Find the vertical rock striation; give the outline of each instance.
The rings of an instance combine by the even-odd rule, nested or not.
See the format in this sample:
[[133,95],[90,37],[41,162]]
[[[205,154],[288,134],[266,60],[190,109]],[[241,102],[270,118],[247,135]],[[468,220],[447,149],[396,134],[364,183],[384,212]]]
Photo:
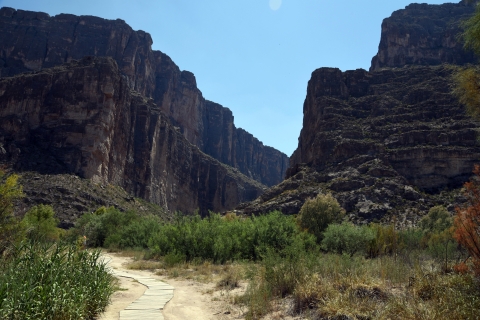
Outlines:
[[160,205],[172,211],[192,212],[198,208],[203,215],[209,210],[222,211],[230,209],[239,203],[257,197],[262,191],[262,185],[248,178],[237,171],[205,154],[186,140],[179,130],[153,101],[131,89],[131,85],[112,58],[100,58],[88,57],[78,61],[73,60],[59,67],[49,68],[30,74],[23,74],[0,79],[0,123],[1,161],[12,165],[18,170],[29,170],[47,174],[73,173],[100,183],[109,183],[120,186],[132,194]]
[[471,16],[475,9],[474,4],[466,4],[464,0],[459,3],[447,3],[439,5],[417,4],[410,4],[403,9],[396,11],[388,18],[384,19],[381,28],[381,38],[377,54],[372,60],[370,71],[375,71],[385,67],[402,67],[406,65],[438,65],[444,63],[461,65],[478,61],[473,53],[464,50],[462,41],[458,37],[461,30],[461,21]]
[[[44,13],[1,8],[0,14],[0,77],[9,77],[26,71],[37,71],[87,56],[111,56],[116,62],[129,87],[140,94],[153,100],[179,129],[188,141],[206,153],[225,163],[238,169],[246,175],[264,184],[271,185],[278,183],[283,179],[288,160],[286,155],[272,148],[265,146],[254,137],[246,138],[243,130],[235,128],[230,110],[205,100],[197,87],[194,75],[187,71],[181,71],[166,54],[151,49],[152,40],[149,34],[143,31],[135,31],[122,20],[108,20],[90,16],[78,16],[67,14],[62,14],[52,17]],[[252,145],[244,145],[245,141],[251,141]],[[245,151],[237,147],[245,146]],[[219,138],[223,143],[217,144]]]

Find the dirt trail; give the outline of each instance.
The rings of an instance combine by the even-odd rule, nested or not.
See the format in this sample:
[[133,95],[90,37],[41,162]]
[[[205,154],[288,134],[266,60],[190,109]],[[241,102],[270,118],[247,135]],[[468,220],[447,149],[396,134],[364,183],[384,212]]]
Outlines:
[[[212,295],[208,294],[214,288],[213,284],[203,284],[187,280],[177,280],[155,275],[152,271],[130,270],[124,267],[132,258],[119,256],[111,253],[104,254],[106,261],[110,260],[109,265],[116,270],[127,272],[141,276],[146,276],[157,279],[169,284],[175,288],[174,292],[174,296],[166,305],[163,311],[164,318],[167,320],[214,320],[232,319],[232,316],[221,301],[212,301]],[[118,320],[120,311],[124,309],[131,303],[144,294],[146,287],[129,278],[119,277],[120,282],[120,286],[123,290],[115,292],[112,298],[112,302],[108,307],[105,313],[98,318],[104,320]]]

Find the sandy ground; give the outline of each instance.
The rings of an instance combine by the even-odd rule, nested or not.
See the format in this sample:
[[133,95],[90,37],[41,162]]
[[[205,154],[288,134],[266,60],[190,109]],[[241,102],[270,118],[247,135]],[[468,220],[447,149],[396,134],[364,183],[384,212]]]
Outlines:
[[[171,285],[175,288],[174,292],[174,296],[166,305],[163,311],[164,316],[166,320],[217,320],[242,319],[242,310],[228,303],[231,293],[226,291],[215,290],[215,285],[211,283],[207,284],[203,283],[199,283],[191,280],[182,280],[172,279],[156,275],[151,271],[131,270],[125,269],[125,264],[132,260],[129,258],[109,253],[104,255],[106,262],[110,260],[109,264],[112,268],[158,279]],[[121,291],[117,291],[112,297],[112,300],[106,311],[98,318],[104,320],[115,320],[119,319],[119,312],[142,295],[147,288],[132,279],[128,278],[119,277]]]

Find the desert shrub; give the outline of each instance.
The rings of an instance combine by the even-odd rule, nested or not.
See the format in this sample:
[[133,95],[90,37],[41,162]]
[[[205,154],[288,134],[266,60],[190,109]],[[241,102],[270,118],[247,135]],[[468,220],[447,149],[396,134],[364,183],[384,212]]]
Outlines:
[[356,226],[351,223],[344,222],[341,224],[330,224],[324,232],[321,244],[321,248],[327,251],[341,254],[345,253],[351,256],[358,252],[367,252],[369,243],[375,239],[374,231],[367,226]]
[[40,204],[31,208],[26,214],[22,220],[22,224],[28,239],[36,241],[49,241],[58,240],[63,231],[62,229],[58,228],[57,229],[58,221],[54,216],[54,212],[53,208],[49,205],[44,205]]
[[20,241],[23,237],[22,227],[19,222],[18,218],[14,214],[14,202],[24,196],[22,186],[18,184],[18,180],[19,176],[15,174],[9,175],[7,176],[4,172],[0,170],[0,255],[11,246]]
[[454,236],[458,243],[464,247],[468,252],[472,260],[472,269],[476,275],[480,277],[480,165],[475,165],[474,172],[475,176],[468,182],[464,186],[466,195],[468,200],[467,205],[463,208],[456,208],[457,214],[454,221],[455,228],[454,232]]
[[445,207],[441,206],[433,206],[429,211],[427,215],[420,220],[419,225],[420,229],[427,233],[439,233],[451,227],[453,223],[453,220],[448,211]]
[[369,257],[375,257],[388,254],[392,254],[397,251],[398,247],[399,237],[398,233],[395,229],[394,225],[384,225],[373,223],[368,226],[374,231],[375,238],[370,242],[368,252]]
[[148,241],[152,235],[160,230],[162,221],[158,216],[147,216],[145,217],[140,217],[133,219],[126,225],[122,227],[116,232],[107,236],[105,240],[104,246],[108,248],[115,247],[122,249],[127,248],[148,248]]
[[419,228],[409,228],[402,230],[398,231],[399,246],[402,251],[410,252],[421,249],[425,248],[424,237],[424,231]]
[[99,260],[100,252],[79,251],[74,247],[57,244],[25,244],[17,248],[9,260],[1,261],[0,266],[0,319],[92,319],[105,309],[113,292],[113,277],[108,271],[104,263]]
[[319,244],[323,238],[323,233],[329,224],[334,223],[338,223],[343,219],[345,212],[341,207],[336,199],[330,194],[322,195],[324,194],[320,194],[315,198],[306,200],[301,209],[298,216],[299,226],[315,236]]
[[208,217],[203,219],[198,215],[190,217],[178,217],[175,222],[161,225],[160,229],[153,234],[149,241],[149,248],[157,255],[166,255],[172,253],[184,255],[187,262],[199,258],[213,261],[217,263],[238,259],[259,260],[267,250],[280,251],[298,239],[307,246],[314,246],[314,241],[310,236],[300,232],[293,217],[284,215],[278,211],[270,214],[243,219],[225,219],[217,214],[212,214]]
[[265,270],[265,281],[272,295],[278,297],[283,297],[292,294],[298,284],[307,281],[310,276],[312,275],[315,268],[315,252],[305,250],[304,244],[300,241],[296,241],[279,252],[270,250],[263,256],[262,265]]
[[134,212],[123,212],[113,207],[105,208],[106,207],[101,207],[93,213],[88,213],[83,215],[77,220],[75,228],[76,229],[75,236],[81,236],[85,235],[87,238],[87,245],[93,247],[101,247],[105,245],[106,239],[110,237],[109,244],[114,244],[119,241],[121,231],[138,217]]

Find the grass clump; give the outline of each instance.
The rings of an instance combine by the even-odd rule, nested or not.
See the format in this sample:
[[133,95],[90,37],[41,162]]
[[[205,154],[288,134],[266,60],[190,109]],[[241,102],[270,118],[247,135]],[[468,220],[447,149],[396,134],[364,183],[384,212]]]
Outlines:
[[0,319],[52,319],[56,320],[71,319],[92,319],[100,313],[104,311],[109,302],[114,286],[113,276],[109,273],[104,263],[99,260],[100,252],[79,251],[74,247],[61,244],[24,244],[16,248],[9,258],[3,260],[0,269]]

